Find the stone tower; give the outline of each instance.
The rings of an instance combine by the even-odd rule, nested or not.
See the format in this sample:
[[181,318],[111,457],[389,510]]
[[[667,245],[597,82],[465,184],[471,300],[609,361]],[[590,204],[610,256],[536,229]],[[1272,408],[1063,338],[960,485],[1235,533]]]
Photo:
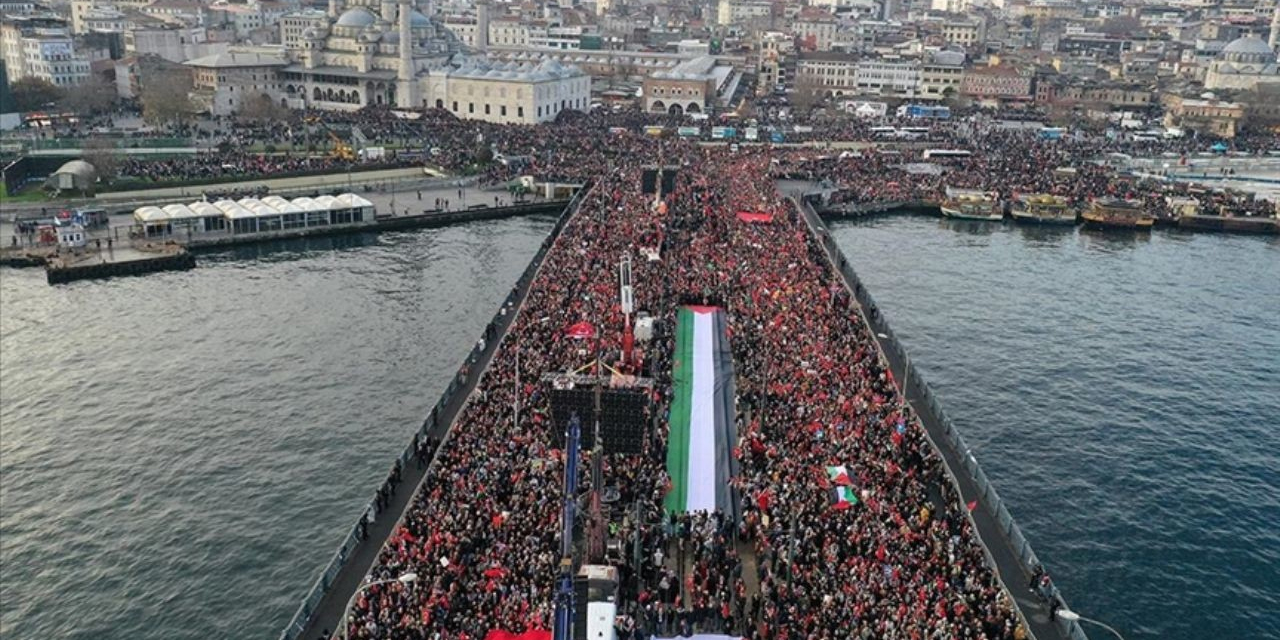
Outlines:
[[477,21],[476,28],[475,44],[477,49],[481,51],[487,51],[489,43],[489,15],[490,5],[488,0],[476,0],[475,8]]
[[400,0],[398,21],[399,27],[399,39],[398,50],[399,58],[398,69],[397,106],[408,109],[417,108],[419,101],[413,57],[413,48],[414,42],[411,26],[413,10],[409,0]]

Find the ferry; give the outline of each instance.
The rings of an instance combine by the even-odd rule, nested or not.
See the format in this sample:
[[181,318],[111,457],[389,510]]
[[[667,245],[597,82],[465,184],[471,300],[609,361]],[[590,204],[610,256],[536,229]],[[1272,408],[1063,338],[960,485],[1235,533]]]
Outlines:
[[1055,225],[1074,225],[1077,221],[1077,210],[1069,204],[1065,197],[1047,194],[1017,195],[1011,207],[1011,214],[1015,222],[1021,223]]
[[1093,201],[1090,208],[1081,214],[1086,226],[1097,228],[1148,230],[1154,225],[1155,217],[1144,209],[1141,202],[1134,200],[1114,198],[1100,198]]
[[990,193],[972,189],[962,189],[947,187],[946,192],[946,199],[941,206],[941,211],[944,217],[957,219],[991,221],[999,221],[1003,219],[1003,210],[995,196]]

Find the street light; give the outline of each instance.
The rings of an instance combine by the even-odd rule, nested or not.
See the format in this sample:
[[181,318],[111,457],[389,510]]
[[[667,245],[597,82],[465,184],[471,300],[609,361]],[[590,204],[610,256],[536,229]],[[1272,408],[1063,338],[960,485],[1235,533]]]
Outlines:
[[1068,621],[1073,621],[1088,622],[1100,626],[1109,631],[1121,640],[1124,640],[1123,636],[1114,628],[1100,621],[1085,617],[1075,612],[1068,609],[1059,609],[1056,615],[1061,618]]
[[418,575],[413,572],[408,572],[394,579],[380,580],[363,585],[354,592],[344,609],[340,623],[342,626],[342,636],[343,640],[348,640],[348,634],[349,624],[347,618],[357,596],[365,590],[371,587],[379,585],[397,582],[404,584],[409,584],[417,581]]

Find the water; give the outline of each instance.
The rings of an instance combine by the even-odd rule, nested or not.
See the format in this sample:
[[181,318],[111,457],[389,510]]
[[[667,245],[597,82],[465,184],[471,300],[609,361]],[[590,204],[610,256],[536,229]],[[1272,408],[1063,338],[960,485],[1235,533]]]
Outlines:
[[[949,222],[919,217],[893,217],[835,224],[833,234],[972,448],[1073,609],[1116,626],[1130,639],[1280,638],[1280,408],[1280,241],[1255,237],[1156,232],[1143,236]],[[1085,627],[1097,639],[1107,632]]]
[[40,270],[0,270],[0,568],[0,635],[7,639],[112,638],[150,639],[273,638],[280,632],[329,558],[554,223],[551,218],[527,218],[379,236],[364,235],[254,247],[203,256],[194,271],[48,287]]

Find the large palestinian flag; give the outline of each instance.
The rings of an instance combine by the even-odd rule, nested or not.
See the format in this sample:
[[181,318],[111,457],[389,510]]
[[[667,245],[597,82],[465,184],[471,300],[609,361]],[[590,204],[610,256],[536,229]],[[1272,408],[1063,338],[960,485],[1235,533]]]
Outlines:
[[737,515],[736,493],[729,484],[737,468],[731,453],[735,440],[734,378],[731,352],[727,339],[725,314],[721,308],[692,306],[679,309],[673,376],[674,397],[671,409],[667,464],[672,486],[664,504],[669,512],[688,512],[720,510],[736,519]]

